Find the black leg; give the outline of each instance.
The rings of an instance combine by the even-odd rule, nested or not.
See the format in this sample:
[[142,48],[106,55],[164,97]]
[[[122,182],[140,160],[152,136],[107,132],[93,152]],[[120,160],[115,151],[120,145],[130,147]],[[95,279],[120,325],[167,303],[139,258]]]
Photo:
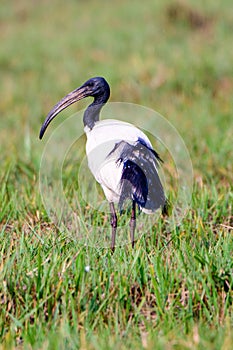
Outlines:
[[116,228],[117,230],[117,217],[115,209],[114,204],[112,201],[110,204],[111,219],[112,233],[111,248],[113,253],[115,249]]
[[134,235],[136,224],[136,203],[133,199],[132,204],[132,210],[130,222],[130,233],[132,248],[134,247]]

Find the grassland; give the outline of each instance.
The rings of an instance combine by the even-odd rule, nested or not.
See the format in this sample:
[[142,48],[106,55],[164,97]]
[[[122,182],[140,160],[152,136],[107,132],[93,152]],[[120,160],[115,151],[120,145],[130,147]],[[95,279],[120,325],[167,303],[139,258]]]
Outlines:
[[[1,155],[0,228],[0,349],[222,349],[231,349],[233,341],[233,325],[232,294],[233,280],[232,194],[233,172],[232,162],[233,106],[233,14],[231,1],[152,1],[73,1],[28,1],[1,2],[0,13],[1,126],[0,133]],[[44,146],[38,139],[38,133],[44,117],[57,100],[89,78],[96,75],[105,76],[112,88],[111,101],[132,102],[152,108],[167,118],[180,133],[190,153],[194,171],[194,186],[190,208],[181,225],[168,234],[162,217],[154,226],[143,229],[149,232],[138,241],[133,251],[130,246],[118,247],[113,255],[106,248],[84,246],[53,225],[44,207],[39,190],[40,161]],[[63,180],[69,190],[66,194],[73,193],[73,170],[64,169]],[[85,207],[84,220],[94,222],[100,218]],[[170,162],[164,161],[168,171]],[[84,102],[79,105],[80,110],[85,106]]]

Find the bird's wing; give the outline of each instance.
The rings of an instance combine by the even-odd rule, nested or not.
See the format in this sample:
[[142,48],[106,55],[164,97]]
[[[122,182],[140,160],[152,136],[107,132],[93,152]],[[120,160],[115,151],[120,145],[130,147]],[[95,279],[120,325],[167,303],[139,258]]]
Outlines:
[[162,185],[157,170],[159,163],[161,160],[158,154],[144,142],[144,140],[139,138],[137,142],[131,144],[127,142],[123,141],[116,143],[114,149],[109,153],[108,157],[115,157],[117,164],[123,164],[122,172],[119,187],[120,185],[120,195],[119,206],[121,209],[126,199],[134,199],[142,210],[148,213],[153,212],[157,209],[164,206],[165,202],[165,197]]

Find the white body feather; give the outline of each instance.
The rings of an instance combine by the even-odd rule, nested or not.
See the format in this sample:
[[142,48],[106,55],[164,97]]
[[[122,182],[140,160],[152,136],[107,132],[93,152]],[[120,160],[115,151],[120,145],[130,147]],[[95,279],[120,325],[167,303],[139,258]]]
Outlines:
[[117,143],[124,141],[129,144],[134,145],[141,138],[149,148],[153,148],[147,136],[140,130],[131,124],[126,122],[108,119],[108,120],[97,121],[93,129],[85,128],[86,135],[87,137],[86,150],[89,168],[97,181],[102,187],[108,201],[118,203],[121,194],[120,189],[120,183],[123,167],[123,163],[117,163],[116,154],[114,153],[108,157],[108,156],[114,148]]

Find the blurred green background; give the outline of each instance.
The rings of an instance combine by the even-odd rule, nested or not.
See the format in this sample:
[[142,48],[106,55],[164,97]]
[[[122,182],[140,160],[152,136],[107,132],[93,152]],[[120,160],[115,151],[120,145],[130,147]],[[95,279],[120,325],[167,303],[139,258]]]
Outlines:
[[111,101],[119,101],[137,103],[153,108],[170,120],[181,134],[189,149],[196,169],[207,176],[219,175],[222,170],[227,177],[232,171],[229,154],[232,128],[233,53],[232,42],[232,5],[230,1],[205,2],[199,1],[149,1],[144,4],[137,1],[119,1],[115,4],[107,1],[70,1],[65,4],[59,1],[1,2],[1,49],[0,58],[1,80],[1,156],[11,156],[16,154],[23,159],[33,157],[40,147],[37,137],[41,122],[48,111],[61,96],[73,89],[92,76],[104,76],[109,82],[112,88]]
[[[69,348],[129,348],[129,344],[134,343],[137,348],[186,349],[230,349],[232,339],[230,334],[232,309],[232,300],[228,295],[222,310],[218,309],[220,297],[228,284],[227,292],[232,291],[232,184],[233,180],[232,151],[233,119],[233,6],[230,0],[205,1],[197,0],[152,1],[120,0],[116,2],[103,0],[67,1],[3,1],[0,6],[0,131],[1,227],[1,269],[0,302],[1,318],[0,335],[4,339],[6,348],[22,344],[43,348],[64,348],[67,340]],[[74,264],[68,263],[79,247],[67,246],[60,239],[58,250],[51,251],[41,244],[43,238],[53,245],[54,229],[43,208],[38,187],[38,173],[44,144],[37,139],[41,124],[50,109],[60,98],[93,76],[104,76],[111,86],[111,101],[137,103],[156,110],[171,122],[180,133],[190,153],[194,169],[194,189],[192,206],[182,232],[177,234],[170,248],[169,258],[170,270],[166,278],[173,277],[174,288],[168,298],[165,286],[160,296],[167,300],[181,294],[179,306],[183,311],[179,314],[175,302],[170,304],[170,315],[165,328],[166,303],[153,306],[161,317],[155,328],[152,315],[144,324],[147,330],[142,331],[120,298],[122,291],[134,288],[139,274],[142,281],[148,281],[150,293],[155,293],[149,277],[156,264],[152,258],[160,259],[166,239],[137,247],[137,256],[116,252],[113,258],[109,253],[89,252],[92,266],[96,266],[96,276],[78,280],[82,287],[71,287],[81,266],[87,264],[85,253]],[[79,300],[84,300],[88,308],[88,315],[84,312],[81,320],[77,321],[78,336],[75,342],[76,332],[62,325],[68,313],[71,320],[75,319]],[[208,281],[212,273],[219,278],[217,284],[212,283],[206,298],[213,303],[215,311],[207,311],[203,305],[194,302],[205,295],[205,277]],[[184,267],[184,276],[193,273],[189,287],[194,299],[189,305],[182,303],[183,288],[180,279]],[[106,302],[99,302],[97,323],[93,297],[101,292],[95,289],[95,282],[104,287],[108,279],[109,296]],[[105,275],[100,273],[106,254],[110,264],[123,265],[122,279],[110,268]],[[120,308],[123,321],[118,324],[111,312],[111,307]],[[130,319],[132,330],[128,344],[122,345],[123,334],[128,334],[129,328],[126,324]],[[46,312],[41,305],[45,305],[52,295],[50,315],[39,321]],[[26,272],[38,268],[40,272],[36,280],[29,280]],[[143,286],[142,298],[137,306],[138,316],[148,295]],[[71,108],[69,113],[85,107],[87,100]],[[196,271],[189,272],[183,252],[190,252],[188,265]],[[135,276],[129,278],[127,269],[130,265],[135,267]],[[47,331],[54,332],[51,341],[46,343]],[[86,335],[96,332],[90,343],[86,342]],[[116,283],[115,294],[110,291],[113,279]],[[115,339],[104,327],[108,322],[109,332],[118,334]],[[70,266],[63,270],[64,278],[57,277],[64,266]],[[183,329],[179,336],[175,333],[177,325]],[[47,270],[46,262],[53,261],[54,265]],[[202,313],[201,320],[196,315],[199,306]],[[60,313],[53,313],[59,303]],[[57,327],[59,323],[60,335],[56,338]],[[189,319],[197,324],[187,326]],[[151,342],[144,339],[151,333]],[[178,261],[173,266],[172,257]],[[158,303],[158,290],[155,294]],[[185,240],[184,246],[179,242]]]

